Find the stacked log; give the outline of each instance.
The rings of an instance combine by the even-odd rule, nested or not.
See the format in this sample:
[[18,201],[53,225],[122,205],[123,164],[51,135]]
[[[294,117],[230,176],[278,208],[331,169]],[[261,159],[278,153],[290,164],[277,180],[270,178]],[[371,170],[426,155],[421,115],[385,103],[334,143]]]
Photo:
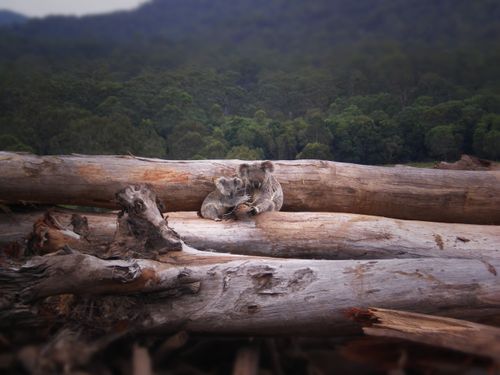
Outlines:
[[[282,185],[285,199],[282,211],[333,212],[355,213],[412,220],[478,224],[500,224],[500,171],[463,171],[367,166],[326,161],[298,160],[298,161],[275,161],[275,175]],[[97,207],[118,208],[114,193],[130,184],[145,183],[150,184],[169,211],[197,211],[206,195],[214,188],[213,181],[214,177],[235,175],[241,160],[169,161],[122,156],[38,156],[5,152],[0,152],[0,202],[6,204],[31,202],[49,204],[62,204]]]
[[[464,319],[497,325],[500,311],[500,246],[500,171],[456,171],[408,168],[373,167],[321,161],[277,161],[275,175],[282,184],[285,197],[284,212],[267,212],[245,220],[217,222],[200,218],[194,212],[213,187],[213,177],[234,175],[241,161],[174,161],[112,156],[39,156],[0,152],[0,200],[6,213],[0,214],[0,305],[0,324],[6,329],[25,329],[65,322],[49,348],[78,347],[78,352],[52,354],[74,365],[89,358],[100,348],[130,332],[192,332],[205,334],[276,335],[341,335],[361,333],[360,320],[369,334],[399,337],[481,355],[482,348],[488,348],[487,357],[498,360],[498,345],[487,344],[498,337],[497,329],[490,331],[483,325],[455,320]],[[20,203],[65,204],[106,208],[121,208],[121,212],[85,213],[56,208],[49,211],[29,210],[23,213],[7,207]],[[91,345],[83,345],[71,324],[77,320],[106,334]],[[421,322],[440,325],[443,339],[435,339],[432,332],[404,327]],[[473,338],[474,348],[468,348],[465,333],[455,345],[450,332],[463,326]],[[134,348],[137,365],[150,362],[141,347]],[[157,196],[169,211],[165,219],[158,209]],[[258,351],[253,350],[251,367],[258,368]],[[245,351],[235,367],[248,366]],[[102,314],[87,314],[89,303]],[[118,333],[108,327],[124,326]],[[13,242],[20,251],[12,252]]]
[[[244,255],[291,258],[339,260],[344,259],[380,259],[435,258],[490,259],[500,258],[500,228],[496,226],[442,223],[404,220],[354,214],[335,213],[283,212],[269,212],[263,213],[250,220],[217,222],[200,218],[195,212],[174,212],[168,214],[168,222],[186,244],[200,250],[222,252]],[[36,220],[44,215],[43,210],[34,212],[5,215],[0,215],[0,245],[15,241],[21,241],[29,235]],[[89,239],[93,246],[97,247],[110,242],[116,230],[116,213],[78,213],[87,218],[90,231]],[[57,209],[50,212],[62,224],[69,227],[74,211]]]

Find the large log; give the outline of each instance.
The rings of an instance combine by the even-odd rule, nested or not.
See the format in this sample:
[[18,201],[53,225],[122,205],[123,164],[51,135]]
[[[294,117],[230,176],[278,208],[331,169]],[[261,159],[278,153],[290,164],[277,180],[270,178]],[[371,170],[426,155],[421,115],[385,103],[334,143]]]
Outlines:
[[[35,257],[19,270],[0,268],[0,286],[3,293],[0,302],[0,323],[13,329],[17,326],[26,327],[35,322],[39,326],[49,315],[37,317],[35,308],[28,307],[47,297],[70,294],[96,298],[94,308],[99,310],[99,296],[110,295],[116,300],[120,294],[131,296],[138,301],[127,300],[128,309],[118,311],[108,316],[110,328],[125,318],[131,331],[153,330],[170,331],[183,330],[202,333],[262,335],[285,334],[328,335],[354,331],[355,326],[346,313],[353,307],[365,308],[372,306],[430,313],[453,317],[478,319],[497,315],[500,311],[500,284],[497,277],[481,261],[462,259],[428,259],[356,261],[350,260],[332,261],[273,259],[199,252],[185,246],[181,252],[171,252],[159,261],[142,259],[122,260],[102,260],[89,255],[78,254]],[[500,268],[500,260],[492,260],[492,267]],[[78,306],[74,306],[67,314],[73,319],[71,311],[78,311]]]
[[[168,215],[168,223],[186,243],[200,250],[212,250],[237,254],[301,258],[332,259],[372,259],[434,257],[449,258],[500,259],[500,226],[491,226],[410,221],[354,214],[332,213],[300,213],[272,212],[264,213],[246,221],[232,221],[218,222],[200,218],[193,212],[175,212]],[[41,211],[21,214],[0,214],[0,244],[22,240],[32,231],[33,223],[44,214]],[[111,241],[116,229],[116,214],[102,214],[80,213],[87,217],[90,230],[89,239],[94,247]],[[52,210],[52,214],[61,224],[69,226],[72,212],[60,210]]]
[[[275,175],[282,184],[285,197],[283,211],[312,211],[347,212],[416,220],[485,224],[500,224],[500,171],[454,171],[397,167],[376,167],[324,161],[302,160],[298,161],[275,161]],[[0,152],[0,201],[6,203],[30,202],[68,204],[102,207],[118,207],[114,199],[116,191],[130,184],[149,183],[153,186],[169,211],[198,210],[204,198],[213,188],[212,178],[223,175],[234,175],[241,161],[233,160],[189,161],[169,161],[122,156],[39,156],[6,152]]]

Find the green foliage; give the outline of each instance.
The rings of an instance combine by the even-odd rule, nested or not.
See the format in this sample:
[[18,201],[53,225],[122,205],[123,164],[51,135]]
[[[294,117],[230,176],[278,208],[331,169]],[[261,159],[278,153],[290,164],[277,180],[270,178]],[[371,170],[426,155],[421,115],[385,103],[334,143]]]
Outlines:
[[332,156],[330,152],[330,148],[326,145],[321,143],[308,143],[301,152],[297,154],[296,159],[313,159],[328,160],[332,160]]
[[464,152],[499,160],[500,104],[500,60],[498,18],[499,8],[493,0],[451,1],[412,0],[401,2],[386,0],[319,0],[315,1],[251,0],[154,0],[135,12],[77,19],[57,17],[0,30],[0,149],[32,151],[41,154],[58,153],[131,154],[175,159],[206,158],[274,159],[317,158],[371,164],[383,164],[434,159],[454,159]]
[[12,151],[33,152],[32,148],[24,144],[20,141],[14,136],[7,134],[3,134],[5,135],[0,135],[0,150],[8,151]]
[[489,114],[482,117],[474,133],[474,149],[480,156],[496,160],[500,159],[500,115],[496,114]]
[[263,153],[261,149],[252,149],[246,146],[235,146],[230,150],[226,156],[226,159],[230,159],[253,160],[262,160],[264,157]]
[[448,125],[440,125],[433,128],[426,134],[426,143],[430,156],[443,160],[456,160],[460,155],[460,151],[462,140],[463,140],[461,135],[457,133],[455,125],[450,124]]

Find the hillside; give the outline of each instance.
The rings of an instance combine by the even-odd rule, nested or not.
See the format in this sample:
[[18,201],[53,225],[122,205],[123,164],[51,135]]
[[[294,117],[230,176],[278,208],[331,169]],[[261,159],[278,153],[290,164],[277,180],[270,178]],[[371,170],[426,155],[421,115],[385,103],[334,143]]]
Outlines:
[[36,35],[63,38],[98,37],[115,40],[128,41],[131,36],[156,37],[161,36],[173,40],[201,39],[220,42],[235,42],[242,43],[259,41],[270,47],[299,47],[301,42],[313,40],[318,48],[332,43],[351,42],[367,37],[376,38],[389,38],[394,40],[432,44],[446,43],[456,45],[477,40],[495,41],[500,34],[500,4],[493,0],[472,1],[462,0],[396,0],[362,0],[354,2],[345,0],[288,1],[284,0],[155,0],[136,10],[83,18],[55,17],[33,21],[17,31],[23,35]]
[[27,22],[28,18],[25,16],[21,14],[5,10],[0,9],[0,27],[5,26],[20,24]]
[[273,159],[316,158],[374,164],[440,159],[453,160],[464,152],[490,159],[500,159],[500,53],[500,2],[493,0],[396,0],[317,0],[313,1],[255,0],[154,0],[136,10],[89,17],[51,17],[34,20],[2,30],[0,41],[0,104],[3,109],[0,119],[0,148],[48,153],[127,153],[174,158],[269,158]]

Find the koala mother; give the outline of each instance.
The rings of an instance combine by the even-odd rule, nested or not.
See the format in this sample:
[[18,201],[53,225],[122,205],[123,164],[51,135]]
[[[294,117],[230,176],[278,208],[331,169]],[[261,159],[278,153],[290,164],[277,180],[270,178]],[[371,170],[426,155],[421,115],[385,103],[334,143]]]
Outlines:
[[243,180],[247,194],[251,196],[250,208],[249,213],[253,215],[268,211],[279,211],[283,204],[283,193],[281,185],[272,174],[274,170],[274,164],[270,161],[265,161],[261,163],[245,164],[241,164],[239,168],[239,177]]

